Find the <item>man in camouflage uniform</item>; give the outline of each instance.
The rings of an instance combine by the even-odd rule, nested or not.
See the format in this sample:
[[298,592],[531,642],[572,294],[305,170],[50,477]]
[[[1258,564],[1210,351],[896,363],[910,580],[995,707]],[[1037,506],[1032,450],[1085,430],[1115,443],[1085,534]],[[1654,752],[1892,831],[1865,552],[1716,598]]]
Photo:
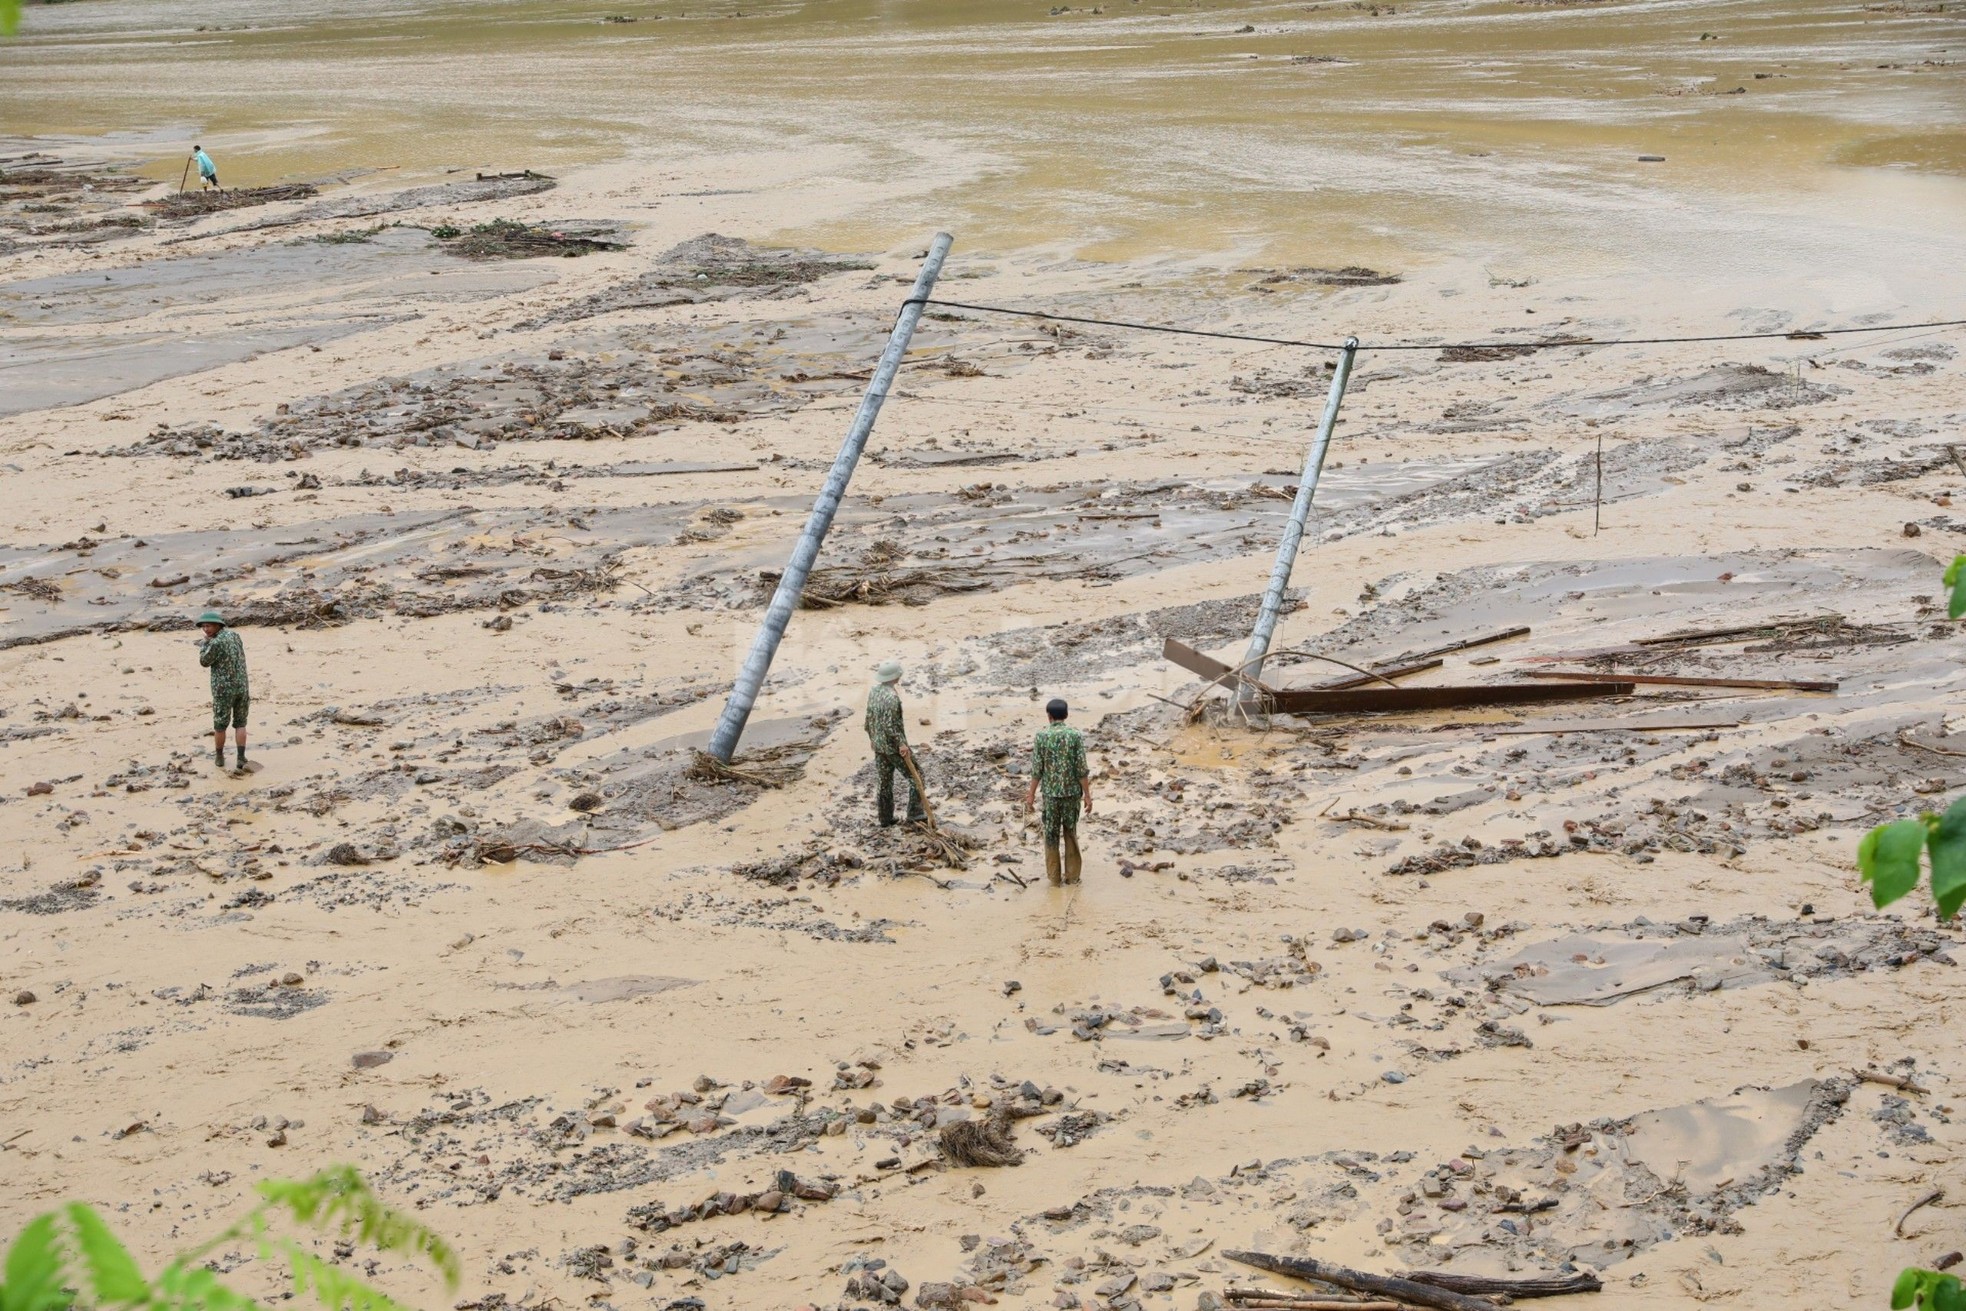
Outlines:
[[237,759],[236,768],[242,771],[247,767],[247,723],[250,701],[249,679],[243,644],[236,631],[228,626],[217,612],[207,610],[197,621],[205,637],[198,642],[201,666],[209,668],[213,708],[215,762],[221,769],[225,765],[224,736],[228,723],[233,728]]
[[923,822],[925,815],[921,798],[908,771],[914,760],[906,738],[903,708],[895,686],[904,672],[898,661],[883,662],[876,670],[877,682],[869,694],[864,723],[874,755],[877,787],[877,809],[880,826],[887,827],[895,825],[894,776],[898,770],[910,780],[908,819],[911,823]]
[[1082,860],[1075,833],[1080,809],[1089,816],[1093,810],[1085,745],[1079,731],[1064,724],[1069,709],[1063,699],[1053,699],[1045,706],[1049,722],[1035,737],[1025,808],[1028,813],[1041,790],[1043,797],[1042,816],[1047,874],[1050,884],[1078,884],[1081,876]]

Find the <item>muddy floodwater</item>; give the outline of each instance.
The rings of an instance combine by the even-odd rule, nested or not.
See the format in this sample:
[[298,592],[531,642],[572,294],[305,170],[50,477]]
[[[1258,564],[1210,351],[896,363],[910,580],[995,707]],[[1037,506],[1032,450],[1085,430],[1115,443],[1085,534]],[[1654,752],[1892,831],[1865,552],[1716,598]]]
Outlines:
[[881,249],[942,224],[962,232],[971,250],[1040,248],[1098,259],[1207,256],[1330,266],[1464,255],[1491,262],[1500,277],[1561,269],[1751,280],[1802,276],[1840,299],[1917,290],[1919,274],[1961,266],[1955,219],[1966,201],[1966,92],[1960,71],[1961,19],[1951,6],[1842,0],[1656,0],[1622,4],[1446,0],[1400,3],[1043,5],[992,0],[559,4],[344,0],[305,9],[257,0],[91,0],[32,10],[23,38],[0,50],[0,125],[15,133],[114,135],[158,178],[175,177],[188,138],[223,141],[226,181],[248,184],[378,170],[403,179],[483,166],[552,169],[626,159],[646,166],[623,195],[676,204],[694,191],[757,190],[760,170],[822,182],[838,212],[789,222],[792,234],[841,249]]
[[[151,1268],[249,1206],[255,1182],[347,1162],[458,1248],[459,1289],[356,1252],[353,1267],[425,1311],[832,1308],[1204,1311],[1320,1290],[1229,1254],[1316,1258],[1370,1272],[1602,1283],[1606,1308],[1880,1308],[1899,1269],[1966,1249],[1962,932],[1920,893],[1878,910],[1853,863],[1863,832],[1966,795],[1966,640],[1940,580],[1966,541],[1966,328],[1966,169],[1966,15],[1953,0],[1307,0],[1292,3],[71,0],[30,6],[0,62],[0,1236],[65,1198],[97,1202]],[[701,754],[935,230],[955,240],[729,767]],[[1262,678],[1311,710],[1267,715],[1190,672],[1242,661],[1347,333],[1361,337]],[[1057,696],[1089,747],[1083,883],[1053,886],[1024,797],[1042,706]],[[937,827],[881,826],[864,713],[875,667],[890,658]],[[224,614],[250,664],[250,762],[215,754],[193,619]],[[287,1285],[251,1252],[221,1252],[229,1280],[269,1298]],[[225,191],[178,190],[193,141],[215,156]]]

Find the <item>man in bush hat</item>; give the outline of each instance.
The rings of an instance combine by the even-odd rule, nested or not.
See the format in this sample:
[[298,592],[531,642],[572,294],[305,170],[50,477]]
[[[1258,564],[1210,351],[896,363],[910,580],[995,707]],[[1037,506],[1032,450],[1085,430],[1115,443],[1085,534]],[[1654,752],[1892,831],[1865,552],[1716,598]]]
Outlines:
[[246,770],[247,725],[250,697],[247,663],[241,639],[216,611],[207,611],[196,620],[204,635],[198,643],[201,666],[209,667],[213,709],[215,762],[221,768],[225,766],[224,733],[229,724],[233,729],[238,771]]
[[877,809],[880,826],[885,827],[895,825],[894,776],[898,770],[910,778],[908,820],[912,823],[922,822],[925,817],[922,800],[909,772],[914,760],[906,738],[903,708],[896,686],[904,671],[897,661],[887,660],[875,670],[877,682],[869,693],[864,723],[874,755],[877,787]]
[[1083,860],[1076,839],[1076,827],[1081,806],[1087,816],[1093,811],[1085,744],[1079,731],[1065,724],[1069,708],[1063,699],[1054,698],[1046,704],[1048,725],[1036,734],[1024,809],[1029,812],[1041,791],[1043,798],[1042,816],[1047,874],[1050,884],[1079,884]]

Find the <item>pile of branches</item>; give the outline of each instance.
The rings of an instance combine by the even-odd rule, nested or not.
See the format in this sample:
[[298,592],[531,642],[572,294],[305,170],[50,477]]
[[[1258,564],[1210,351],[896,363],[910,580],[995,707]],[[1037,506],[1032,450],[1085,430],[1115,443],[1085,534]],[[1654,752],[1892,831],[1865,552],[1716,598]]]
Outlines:
[[432,234],[448,253],[472,260],[509,259],[549,256],[575,257],[594,251],[621,250],[623,244],[591,235],[534,226],[510,219],[495,219],[466,229],[445,225],[432,229]]
[[316,196],[319,189],[311,184],[300,183],[271,187],[179,192],[145,202],[144,206],[168,218],[188,218],[227,210]]
[[803,767],[813,748],[810,742],[792,742],[761,750],[744,757],[735,757],[728,765],[703,752],[698,751],[684,775],[695,781],[711,783],[743,783],[767,789],[776,789],[795,781],[802,775]]

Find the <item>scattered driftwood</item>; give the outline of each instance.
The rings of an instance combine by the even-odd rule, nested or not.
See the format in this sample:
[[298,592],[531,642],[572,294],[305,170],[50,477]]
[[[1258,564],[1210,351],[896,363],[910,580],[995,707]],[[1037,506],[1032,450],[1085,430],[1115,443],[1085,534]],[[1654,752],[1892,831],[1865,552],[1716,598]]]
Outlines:
[[280,186],[176,193],[144,202],[144,206],[168,218],[194,217],[226,210],[255,206],[281,201],[302,199],[318,195],[318,189],[311,184],[301,183]]
[[1966,757],[1966,751],[1962,751],[1941,747],[1918,741],[1902,731],[1898,736],[1898,741],[1906,746],[1944,756],[1955,757]]
[[1311,1258],[1293,1258],[1248,1251],[1226,1251],[1222,1254],[1231,1260],[1275,1273],[1323,1283],[1354,1292],[1392,1299],[1413,1306],[1429,1308],[1433,1311],[1495,1311],[1495,1302],[1404,1278],[1375,1275]]
[[922,777],[911,756],[903,755],[902,759],[916,796],[923,810],[929,842],[941,856],[945,864],[954,869],[966,869],[967,861],[962,844],[945,833],[937,823]]
[[1024,1153],[1013,1143],[1009,1116],[994,1114],[984,1120],[959,1121],[943,1126],[939,1136],[941,1150],[951,1163],[957,1166],[1003,1167],[1022,1164]]
[[1335,822],[1348,822],[1386,831],[1407,831],[1410,826],[1406,823],[1386,820],[1364,813],[1352,808],[1343,813],[1334,815],[1329,813],[1335,800],[1318,813],[1320,818],[1327,818]]
[[1433,658],[1398,664],[1382,664],[1377,666],[1368,674],[1348,676],[1312,685],[1314,690],[1326,691],[1341,690],[1363,686],[1378,680],[1390,680],[1438,668],[1444,663],[1440,658]]
[[1603,1286],[1598,1276],[1587,1272],[1566,1276],[1546,1276],[1514,1279],[1431,1271],[1404,1271],[1400,1277],[1420,1283],[1473,1295],[1500,1295],[1512,1298],[1534,1298],[1600,1292]]
[[1473,648],[1529,635],[1532,630],[1526,626],[1518,626],[1471,638],[1458,640],[1417,652],[1408,653],[1398,658],[1404,660],[1419,660],[1442,656]]
[[1852,1071],[1856,1078],[1863,1081],[1891,1087],[1901,1091],[1923,1094],[1930,1091],[1908,1076],[1900,1076],[1874,1069]]
[[1758,679],[1625,673],[1605,674],[1581,671],[1533,670],[1524,675],[1531,678],[1602,682],[1624,681],[1636,684],[1769,690],[1789,690],[1811,692],[1835,692],[1840,684],[1833,680],[1806,680]]
[[1257,1289],[1230,1289],[1225,1291],[1225,1299],[1234,1306],[1252,1311],[1405,1311],[1402,1304],[1392,1301],[1306,1297]]
[[1941,1200],[1945,1195],[1944,1188],[1933,1188],[1910,1205],[1901,1215],[1894,1226],[1894,1232],[1897,1237],[1904,1238],[1903,1227],[1912,1214],[1923,1207]]

